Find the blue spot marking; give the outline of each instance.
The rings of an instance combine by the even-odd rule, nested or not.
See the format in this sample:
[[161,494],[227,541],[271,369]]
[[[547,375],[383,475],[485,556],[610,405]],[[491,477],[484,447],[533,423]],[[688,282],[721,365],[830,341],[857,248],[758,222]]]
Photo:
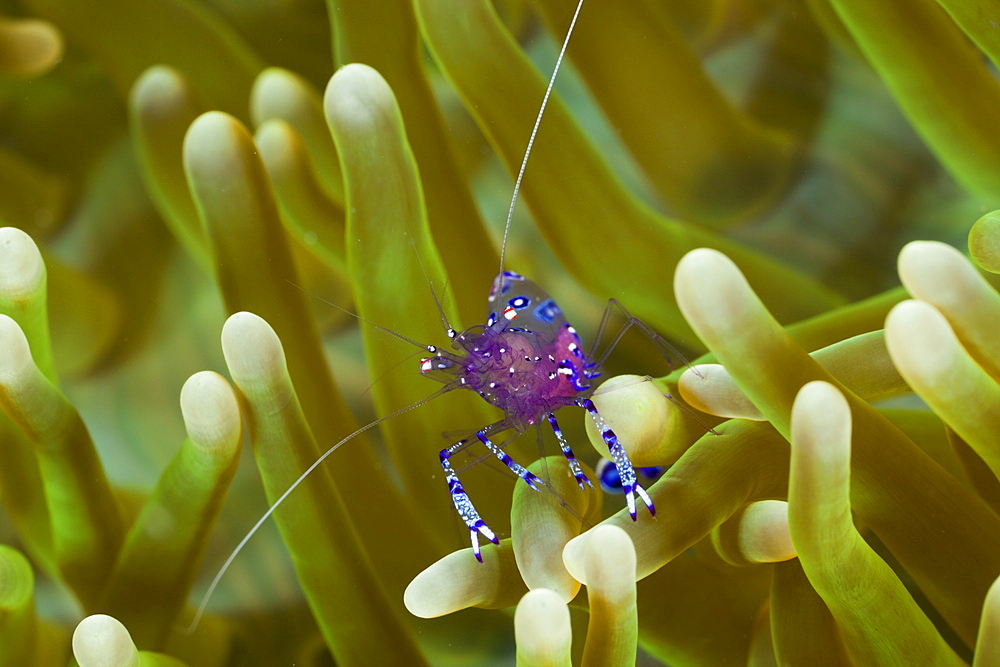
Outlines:
[[[600,485],[605,492],[611,494],[622,494],[622,484],[616,466],[602,457],[595,468]],[[649,480],[654,480],[661,476],[669,466],[654,466],[650,467],[636,468],[637,472],[643,477]]]
[[527,307],[530,303],[530,299],[524,296],[518,296],[509,300],[509,306],[519,310]]
[[553,299],[550,298],[540,304],[535,308],[534,315],[536,318],[545,323],[551,323],[562,314],[560,309]]
[[601,487],[606,493],[617,494],[622,493],[622,486],[620,477],[615,466],[605,459],[601,458],[598,463],[597,468],[598,481]]

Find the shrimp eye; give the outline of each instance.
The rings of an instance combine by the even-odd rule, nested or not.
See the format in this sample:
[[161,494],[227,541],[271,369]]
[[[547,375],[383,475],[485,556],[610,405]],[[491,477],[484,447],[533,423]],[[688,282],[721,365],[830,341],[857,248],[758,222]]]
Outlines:
[[425,373],[450,369],[454,366],[454,362],[450,359],[440,355],[432,357],[425,357],[420,359],[420,372]]

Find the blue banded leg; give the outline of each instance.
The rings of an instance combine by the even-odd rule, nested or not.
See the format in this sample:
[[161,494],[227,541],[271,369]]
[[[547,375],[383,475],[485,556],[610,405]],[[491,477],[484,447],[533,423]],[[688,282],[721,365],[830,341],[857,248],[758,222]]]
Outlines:
[[590,398],[580,398],[575,402],[590,413],[596,425],[601,432],[619,474],[626,499],[628,510],[632,519],[636,521],[636,506],[634,494],[639,496],[647,506],[652,516],[656,513],[654,505],[646,491],[638,482],[635,470],[626,452],[619,442],[616,435],[599,413]]
[[521,478],[533,489],[537,491],[540,490],[539,486],[545,484],[542,480],[512,459],[505,451],[493,443],[487,436],[487,429],[482,429],[475,434],[481,442],[502,462],[515,474]]
[[580,464],[569,445],[556,420],[553,413],[548,413],[546,416],[559,442],[562,451],[569,464],[570,469],[574,476],[580,488],[593,487],[593,485],[583,472]]
[[450,457],[466,445],[468,440],[462,440],[439,452],[439,457],[457,513],[470,530],[472,547],[477,560],[482,564],[483,560],[480,552],[479,533],[495,544],[500,544],[492,530],[483,522],[460,482],[450,463]]

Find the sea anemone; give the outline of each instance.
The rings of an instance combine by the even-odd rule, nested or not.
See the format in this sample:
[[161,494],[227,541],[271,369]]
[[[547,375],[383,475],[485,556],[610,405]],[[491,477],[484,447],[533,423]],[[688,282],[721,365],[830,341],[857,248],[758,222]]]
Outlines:
[[[0,20],[0,137],[0,665],[136,665],[351,664],[694,665],[991,663],[1000,652],[1000,457],[997,453],[1000,228],[1000,149],[993,116],[1000,106],[998,12],[969,0],[730,0],[585,4],[520,187],[531,218],[516,208],[508,237],[502,226],[517,170],[561,40],[576,7],[570,0],[415,0],[237,3],[214,0],[20,0]],[[547,484],[540,494],[470,452],[454,461],[479,511],[501,538],[478,563],[456,518],[435,451],[498,419],[495,410],[470,392],[436,393],[419,375],[410,343],[442,344],[444,330],[480,323],[503,243],[505,263],[549,290],[588,342],[597,337],[601,302],[613,297],[658,334],[613,339],[614,316],[595,344],[616,343],[593,399],[638,466],[669,467],[648,489],[658,513],[630,518],[620,497],[578,487],[562,456],[539,455],[550,444],[530,433],[503,445]],[[608,452],[592,421],[559,417],[580,459],[592,465]],[[235,559],[226,556],[252,526],[255,534]]]

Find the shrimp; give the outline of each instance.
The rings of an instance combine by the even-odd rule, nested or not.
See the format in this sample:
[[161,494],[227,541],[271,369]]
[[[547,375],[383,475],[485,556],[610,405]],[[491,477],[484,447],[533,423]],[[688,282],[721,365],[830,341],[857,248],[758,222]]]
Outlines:
[[[512,472],[537,491],[543,482],[494,443],[490,437],[510,429],[519,434],[545,419],[551,426],[577,483],[582,487],[591,486],[557,422],[554,412],[564,406],[575,405],[588,411],[599,428],[618,472],[630,515],[636,520],[636,495],[640,498],[655,517],[655,506],[643,487],[638,483],[635,469],[616,435],[601,416],[590,398],[590,381],[598,376],[598,363],[584,352],[581,340],[555,301],[533,282],[512,271],[502,271],[493,282],[489,297],[490,311],[485,324],[474,326],[460,333],[449,330],[455,348],[460,354],[427,347],[432,356],[421,359],[420,368],[424,375],[443,382],[448,389],[463,388],[474,391],[485,400],[503,411],[504,418],[477,431],[475,437]],[[499,541],[477,512],[451,464],[451,456],[466,446],[472,438],[465,438],[442,450],[439,455],[456,511],[470,531],[474,556],[482,563],[479,541],[480,534],[495,544]]]
[[610,300],[595,339],[599,341],[615,308],[627,319],[602,355],[584,351],[581,340],[556,302],[533,281],[504,268],[504,259],[515,206],[528,158],[566,50],[584,2],[579,0],[533,126],[513,190],[501,246],[500,269],[490,288],[486,321],[460,332],[451,328],[437,302],[454,352],[420,343],[363,318],[358,318],[386,333],[424,349],[427,355],[420,360],[420,373],[446,385],[428,397],[363,426],[326,450],[274,501],[227,558],[204,594],[191,627],[196,627],[215,588],[238,553],[283,501],[320,465],[344,444],[379,424],[418,407],[455,388],[471,390],[502,411],[505,416],[438,452],[455,510],[470,531],[474,556],[481,563],[480,535],[496,545],[499,540],[477,512],[452,465],[452,457],[470,444],[481,443],[512,472],[534,489],[539,490],[546,484],[502,449],[509,439],[499,444],[493,441],[498,434],[513,431],[515,436],[544,421],[548,422],[579,486],[592,487],[553,414],[565,405],[586,409],[601,432],[618,475],[630,516],[636,521],[638,497],[653,517],[657,511],[620,441],[593,404],[591,382],[600,375],[599,368],[627,329],[635,326],[676,357],[683,358],[646,324],[631,315],[615,299]]

